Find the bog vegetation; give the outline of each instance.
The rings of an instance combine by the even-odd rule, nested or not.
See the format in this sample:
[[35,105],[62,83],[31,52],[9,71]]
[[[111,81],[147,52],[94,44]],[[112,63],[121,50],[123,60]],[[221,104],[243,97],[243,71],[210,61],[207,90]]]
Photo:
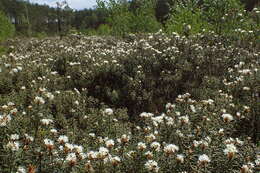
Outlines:
[[[130,172],[145,173],[152,172],[195,173],[252,173],[260,171],[260,144],[259,93],[260,73],[259,68],[260,46],[260,9],[256,7],[246,12],[242,3],[238,0],[214,1],[166,1],[134,1],[130,3],[110,0],[108,3],[98,1],[98,10],[106,15],[105,22],[95,29],[89,29],[87,33],[75,28],[63,33],[62,37],[21,38],[17,36],[17,28],[12,25],[6,13],[0,13],[0,34],[1,46],[5,48],[0,57],[0,172],[34,173],[39,172]],[[31,25],[25,32],[33,34],[33,24],[27,21]],[[162,7],[169,10],[167,14],[158,13]]]

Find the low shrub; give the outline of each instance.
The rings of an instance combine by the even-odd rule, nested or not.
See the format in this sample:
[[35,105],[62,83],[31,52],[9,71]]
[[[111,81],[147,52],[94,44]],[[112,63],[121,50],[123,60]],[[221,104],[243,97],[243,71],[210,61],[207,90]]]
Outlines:
[[0,80],[5,82],[0,84],[0,144],[0,169],[4,172],[13,172],[25,170],[44,172],[144,172],[221,172],[225,173],[246,171],[257,171],[259,164],[259,157],[256,153],[259,139],[258,128],[259,120],[257,116],[259,105],[258,99],[259,93],[259,47],[255,44],[244,40],[240,42],[214,33],[198,34],[192,35],[188,38],[177,34],[165,34],[161,31],[154,34],[127,35],[123,38],[74,35],[65,37],[61,40],[57,38],[31,39],[24,42],[18,40],[11,42],[16,46],[6,55],[1,57],[0,70]]

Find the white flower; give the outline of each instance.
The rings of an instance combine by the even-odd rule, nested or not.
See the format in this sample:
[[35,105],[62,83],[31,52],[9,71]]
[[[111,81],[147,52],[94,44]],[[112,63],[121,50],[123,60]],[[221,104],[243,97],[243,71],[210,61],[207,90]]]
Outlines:
[[230,138],[225,140],[224,143],[226,144],[230,144],[235,143],[235,140],[234,139],[230,137]]
[[226,147],[226,149],[224,149],[224,153],[228,156],[229,159],[232,159],[234,157],[235,153],[239,152],[238,151],[235,145],[233,144],[227,144]]
[[90,136],[94,138],[96,136],[95,133],[89,133],[89,137]]
[[256,159],[255,162],[256,166],[260,166],[260,157]]
[[159,142],[152,142],[150,146],[152,147],[150,148],[152,148],[156,151],[160,151],[160,146],[161,146]]
[[54,99],[54,95],[52,93],[48,92],[44,94],[46,95],[45,96],[50,100],[53,100]]
[[85,153],[81,152],[79,154],[80,159],[82,160],[88,157],[87,156]]
[[15,108],[11,110],[10,113],[10,114],[14,115],[18,112],[17,108]]
[[177,161],[181,163],[185,162],[184,161],[184,155],[182,154],[178,154],[176,158]]
[[196,113],[196,110],[194,105],[190,105],[190,109],[191,109],[193,113]]
[[184,137],[184,135],[180,130],[176,130],[176,134],[180,137]]
[[226,149],[224,149],[224,153],[226,154],[231,153],[237,153],[238,152],[236,146],[233,144],[227,144],[226,147]]
[[139,116],[143,118],[150,118],[154,116],[152,113],[142,112]]
[[243,90],[248,91],[251,89],[248,87],[243,87]]
[[143,154],[145,155],[148,160],[149,158],[149,160],[153,158],[153,153],[150,151],[148,151]]
[[19,66],[17,66],[18,71],[22,71],[23,68]]
[[103,138],[99,136],[100,137],[97,137],[98,142],[100,143],[104,143],[104,139]]
[[74,145],[74,149],[76,152],[77,153],[82,153],[83,151],[83,146],[79,145]]
[[202,100],[202,103],[212,105],[214,102],[214,100],[210,99],[206,100]]
[[186,32],[187,31],[191,30],[191,25],[186,25],[185,28]]
[[65,159],[70,165],[74,165],[76,163],[77,159],[76,154],[74,153],[69,153],[66,157],[66,159]]
[[176,116],[180,116],[181,114],[181,112],[177,111],[175,112]]
[[156,161],[152,160],[148,160],[145,164],[145,168],[149,170],[149,171],[158,172],[159,170],[158,163]]
[[129,142],[130,138],[131,137],[125,134],[123,134],[119,140],[118,138],[118,142],[121,143],[125,143]]
[[27,172],[25,168],[21,166],[19,166],[16,173],[26,173]]
[[65,143],[65,149],[69,151],[72,151],[74,149],[74,145],[69,143]]
[[201,155],[200,155],[198,159],[198,163],[201,164],[205,164],[210,162],[211,161],[207,155],[205,154]]
[[168,144],[168,145],[164,147],[164,152],[168,155],[173,154],[180,149],[179,148],[179,147],[173,144]]
[[5,146],[8,148],[12,150],[13,151],[15,151],[19,150],[20,143],[18,142],[9,141],[7,145]]
[[98,155],[98,152],[91,151],[90,150],[87,154],[88,159],[90,160],[97,159]]
[[223,116],[222,117],[224,121],[225,122],[229,122],[233,120],[234,119],[232,115],[230,114],[225,113],[221,115]]
[[44,125],[50,125],[48,124],[53,123],[53,120],[49,119],[41,119],[41,123]]
[[160,115],[162,116],[151,117],[152,121],[153,121],[153,125],[157,127],[158,125],[158,124],[162,123],[165,116],[165,114]]
[[10,72],[10,74],[17,73],[18,71],[18,69],[17,68],[13,68]]
[[151,142],[155,140],[156,138],[156,136],[155,135],[151,133],[151,134],[145,136],[145,138],[147,142]]
[[117,156],[113,157],[110,159],[110,160],[113,166],[117,166],[121,161],[121,159]]
[[77,105],[79,105],[79,101],[77,99],[74,103]]
[[166,123],[169,127],[170,126],[174,125],[174,119],[171,117],[165,117],[166,121]]
[[25,134],[25,136],[26,140],[30,142],[34,141],[34,138],[33,137],[28,135],[29,134]]
[[107,108],[104,110],[104,114],[107,115],[112,115],[113,114],[113,110],[111,108]]
[[54,142],[52,140],[48,139],[44,139],[44,143],[46,147],[50,150],[52,150],[54,147]]
[[115,145],[114,140],[110,139],[111,140],[107,140],[105,143],[107,148],[111,148]]
[[203,141],[199,141],[195,140],[193,142],[193,147],[198,147],[202,142]]
[[242,141],[239,139],[237,137],[235,143],[241,145],[245,144],[244,143],[244,141]]
[[87,164],[86,162],[85,167],[86,171],[91,173],[95,172],[95,171],[92,165],[91,166],[91,161],[87,161]]
[[189,122],[189,118],[186,114],[186,116],[183,116],[179,117],[180,122],[184,124],[190,123]]
[[206,141],[209,143],[211,143],[212,139],[208,136],[205,138],[205,142]]
[[147,149],[146,148],[146,144],[142,142],[139,142],[137,145],[137,149],[142,151],[143,150]]
[[9,107],[7,105],[3,105],[2,108],[2,109],[7,110]]
[[60,143],[67,143],[68,141],[68,137],[64,135],[60,135],[62,136],[59,136],[58,141]]
[[218,134],[220,135],[224,135],[224,129],[222,127],[220,130],[219,128]]
[[109,154],[109,150],[108,149],[104,147],[100,147],[98,153],[98,158],[102,159],[106,158]]
[[44,144],[47,145],[53,145],[54,143],[52,140],[48,139],[44,139]]
[[45,102],[45,100],[41,97],[36,96],[34,100],[35,103],[40,104],[44,104]]
[[60,151],[63,151],[64,149],[64,147],[63,146],[59,146]]
[[0,115],[0,127],[2,127],[6,126],[8,122],[10,122],[12,118],[11,117],[9,114],[7,115]]
[[6,105],[11,106],[15,106],[15,103],[11,102],[7,102],[9,103]]
[[19,135],[17,134],[12,134],[10,137],[10,139],[14,141],[19,139]]
[[58,131],[55,129],[51,129],[50,132],[54,134],[57,134]]
[[252,173],[252,171],[248,165],[243,165],[240,170],[240,173]]
[[176,105],[169,103],[166,104],[166,109],[169,110],[169,109],[173,109],[177,106]]

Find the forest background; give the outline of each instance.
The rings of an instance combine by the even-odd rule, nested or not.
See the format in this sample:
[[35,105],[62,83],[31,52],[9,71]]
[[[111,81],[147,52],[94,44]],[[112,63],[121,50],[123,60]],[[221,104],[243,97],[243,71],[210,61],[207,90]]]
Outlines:
[[[56,8],[45,5],[33,4],[29,1],[21,0],[0,0],[1,19],[0,28],[0,40],[13,35],[19,36],[40,37],[58,35],[65,35],[72,32],[79,32],[88,35],[117,35],[121,36],[127,33],[134,33],[157,32],[160,28],[167,32],[173,32],[184,33],[191,25],[191,33],[197,33],[203,30],[212,30],[218,33],[230,33],[235,28],[255,27],[259,19],[253,19],[249,12],[259,5],[258,0],[234,0],[222,1],[216,0],[212,1],[206,0],[191,0],[187,1],[179,0],[134,0],[130,1],[122,0],[111,0],[107,1],[97,0],[97,6],[91,9],[73,10],[66,1],[58,2]],[[243,16],[226,16],[226,20],[224,15],[230,13],[236,15],[239,10]]]

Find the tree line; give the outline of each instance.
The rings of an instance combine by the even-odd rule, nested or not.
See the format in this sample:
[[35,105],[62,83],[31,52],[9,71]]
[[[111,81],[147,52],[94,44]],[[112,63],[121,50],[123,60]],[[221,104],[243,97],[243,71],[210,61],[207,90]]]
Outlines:
[[32,3],[28,0],[0,0],[0,9],[9,19],[14,25],[16,30],[17,35],[18,34],[26,35],[30,36],[37,33],[43,33],[54,34],[60,31],[59,30],[58,24],[60,21],[62,32],[66,32],[72,29],[80,30],[90,28],[94,28],[98,27],[102,23],[104,23],[105,16],[102,12],[96,9],[92,9],[76,10],[71,9],[67,3],[62,7],[56,6],[58,7],[52,7],[45,5],[41,5]]
[[[59,7],[59,3],[56,7],[50,7],[46,5],[41,5],[32,3],[28,0],[0,0],[0,9],[9,19],[15,26],[16,34],[31,36],[40,33],[46,34],[50,35],[59,33],[59,34],[63,33],[64,34],[72,30],[82,31],[91,30],[95,30],[104,24],[111,25],[114,23],[110,21],[116,19],[110,18],[112,12],[106,9],[102,8],[102,0],[97,0],[98,6],[92,9],[74,10],[70,8],[68,4],[64,1],[65,2],[63,7]],[[121,5],[125,3],[128,11],[137,17],[137,13],[142,13],[143,17],[147,16],[147,13],[154,15],[154,16],[158,22],[164,25],[164,22],[169,19],[169,14],[171,13],[171,9],[178,1],[178,3],[182,2],[184,4],[189,1],[181,0],[150,0],[155,4],[149,7],[155,8],[151,14],[151,10],[147,12],[144,11],[148,8],[144,8],[145,4],[149,4],[142,0],[134,0],[130,1],[124,0],[117,0],[115,1],[109,0],[110,5],[114,2]],[[257,0],[239,0],[245,5],[245,9],[249,11],[253,9],[260,2]],[[200,5],[203,5],[205,0],[192,0]],[[151,23],[148,27],[155,25],[155,23]],[[134,18],[134,20],[138,20],[138,18]],[[119,8],[113,8],[114,10]]]

